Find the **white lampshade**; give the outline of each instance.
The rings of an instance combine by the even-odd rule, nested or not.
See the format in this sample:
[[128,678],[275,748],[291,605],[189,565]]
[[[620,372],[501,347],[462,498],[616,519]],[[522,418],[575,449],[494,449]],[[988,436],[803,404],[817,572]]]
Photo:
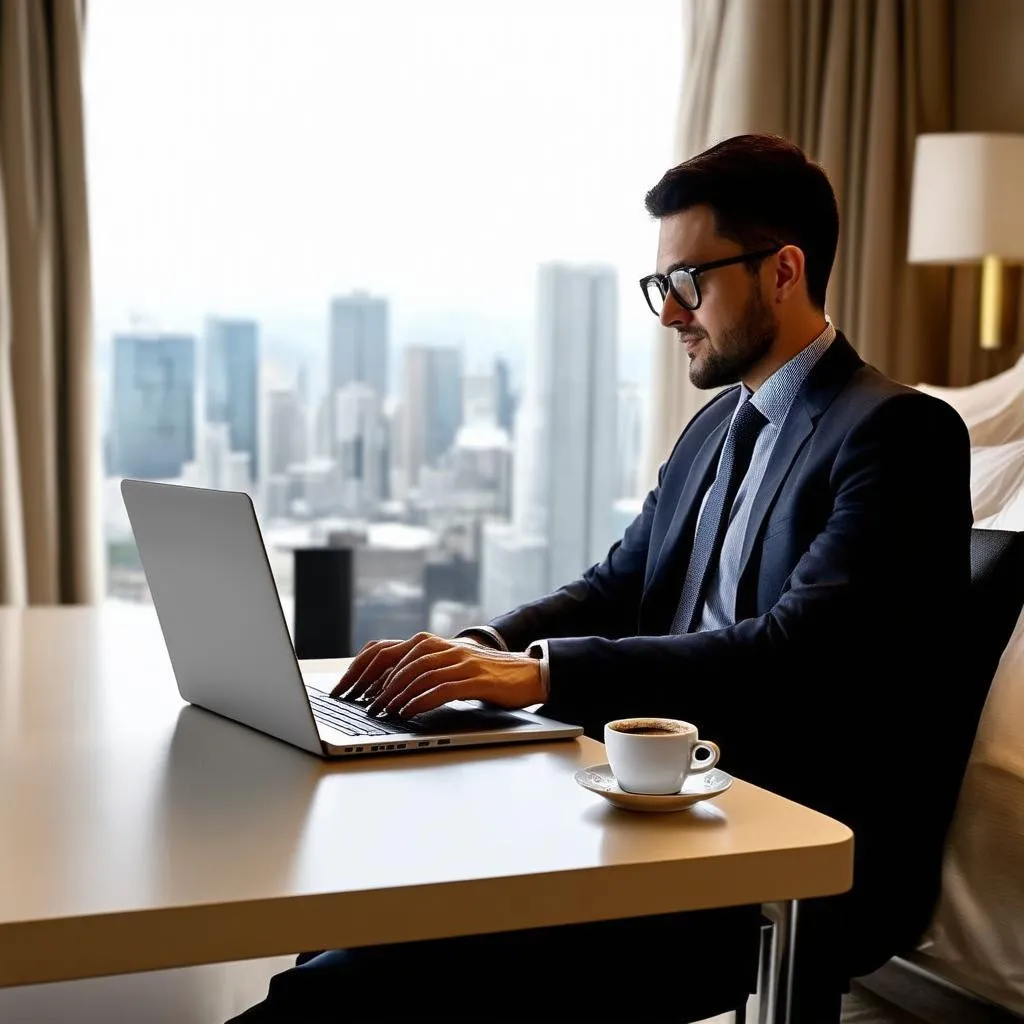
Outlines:
[[949,264],[974,263],[993,256],[1007,263],[1024,262],[1024,135],[979,133],[930,133],[917,136],[913,176],[908,247],[908,262]]

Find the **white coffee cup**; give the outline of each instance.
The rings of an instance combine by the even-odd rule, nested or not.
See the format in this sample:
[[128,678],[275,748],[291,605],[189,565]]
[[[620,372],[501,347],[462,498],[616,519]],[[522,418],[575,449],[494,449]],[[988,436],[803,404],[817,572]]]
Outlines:
[[643,717],[612,720],[604,726],[604,739],[609,765],[619,787],[626,792],[651,795],[678,794],[690,774],[706,771],[718,762],[720,754],[717,744],[699,739],[697,726],[682,720],[652,717]]

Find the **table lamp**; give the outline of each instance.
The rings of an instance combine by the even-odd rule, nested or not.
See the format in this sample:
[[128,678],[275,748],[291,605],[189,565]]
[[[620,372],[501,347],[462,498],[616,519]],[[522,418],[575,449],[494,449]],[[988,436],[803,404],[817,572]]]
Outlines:
[[1024,263],[1024,135],[996,133],[952,133],[918,134],[915,145],[908,246],[909,263],[952,264],[981,263],[980,345],[988,350],[1001,347],[1002,271],[1004,263]]

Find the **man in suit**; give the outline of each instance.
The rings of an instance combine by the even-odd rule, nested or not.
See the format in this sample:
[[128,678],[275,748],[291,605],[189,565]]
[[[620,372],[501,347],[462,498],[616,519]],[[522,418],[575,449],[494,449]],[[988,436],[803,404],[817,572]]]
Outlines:
[[[449,640],[428,634],[370,644],[360,652],[335,691],[369,699],[374,710],[408,717],[456,698],[480,698],[511,709],[542,703],[545,715],[580,723],[597,739],[606,720],[639,715],[687,719],[720,744],[732,773],[845,821],[856,833],[854,890],[801,908],[801,990],[793,1020],[825,1024],[836,1019],[848,979],[872,970],[914,941],[927,924],[963,763],[946,755],[943,740],[961,656],[959,638],[969,583],[971,511],[968,432],[954,409],[867,366],[824,313],[839,230],[836,200],[826,174],[796,147],[774,136],[745,135],[727,140],[669,170],[645,198],[648,212],[660,222],[656,272],[640,282],[648,305],[687,350],[690,380],[700,388],[723,388],[685,426],[637,517],[604,560],[556,591]],[[335,950],[279,977],[251,1020],[288,1020],[286,1008],[321,1006],[333,986],[360,977],[426,978],[449,961],[501,999],[536,975],[578,980],[563,1011],[609,1019],[630,1009],[586,996],[612,988],[580,981],[597,950],[627,978],[674,950],[670,971],[674,1020],[696,1020],[724,1009],[750,974],[685,969],[687,943],[710,935],[723,960],[746,964],[755,931],[753,907],[379,949],[356,956]]]

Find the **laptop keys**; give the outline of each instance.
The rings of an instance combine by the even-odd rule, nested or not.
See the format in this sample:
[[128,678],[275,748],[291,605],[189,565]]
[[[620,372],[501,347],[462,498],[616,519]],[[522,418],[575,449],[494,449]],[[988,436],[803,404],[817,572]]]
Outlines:
[[377,736],[404,734],[421,731],[414,725],[395,716],[379,718],[369,716],[362,707],[353,702],[344,701],[324,695],[314,689],[306,688],[315,718],[347,735],[354,736],[366,735]]

